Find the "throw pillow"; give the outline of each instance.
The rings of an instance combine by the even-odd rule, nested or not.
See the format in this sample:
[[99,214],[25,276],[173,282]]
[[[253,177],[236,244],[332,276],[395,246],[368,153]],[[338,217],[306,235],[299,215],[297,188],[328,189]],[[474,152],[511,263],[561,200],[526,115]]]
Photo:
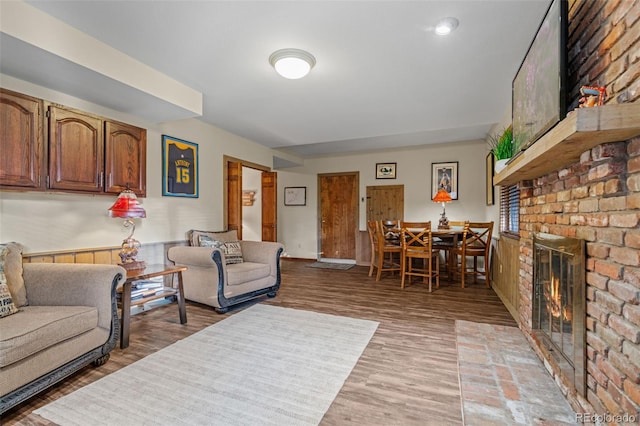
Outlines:
[[0,317],[4,317],[19,312],[13,301],[13,298],[7,284],[6,275],[5,277],[4,269],[6,256],[8,252],[8,248],[5,246],[0,246]]
[[225,264],[232,264],[243,263],[243,260],[240,242],[236,241],[226,242],[213,239],[206,235],[199,235],[199,245],[203,247],[211,247],[220,249],[225,255]]
[[4,244],[0,245],[0,248],[4,247],[8,250],[4,257],[4,271],[7,285],[13,297],[13,301],[17,307],[28,306],[27,293],[23,277],[23,261],[22,256],[23,250],[23,246],[14,242]]
[[243,258],[240,241],[233,241],[225,243],[226,251],[226,264],[234,264],[243,263]]
[[224,231],[217,232],[215,231],[209,231],[191,230],[187,232],[187,238],[190,245],[195,246],[199,246],[199,237],[203,235],[208,237],[214,240],[225,242],[234,241],[238,240],[237,234],[236,230]]
[[217,248],[224,252],[225,250],[223,241],[216,240],[206,235],[199,235],[198,240],[199,246],[204,247],[210,247]]

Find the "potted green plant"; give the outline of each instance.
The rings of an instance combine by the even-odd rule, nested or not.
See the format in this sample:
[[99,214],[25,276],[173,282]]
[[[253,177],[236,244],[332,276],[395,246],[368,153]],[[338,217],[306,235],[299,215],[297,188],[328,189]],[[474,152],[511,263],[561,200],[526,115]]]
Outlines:
[[510,126],[500,133],[489,136],[489,143],[491,147],[491,151],[496,159],[495,170],[497,174],[506,167],[506,163],[513,155],[513,141],[512,126]]

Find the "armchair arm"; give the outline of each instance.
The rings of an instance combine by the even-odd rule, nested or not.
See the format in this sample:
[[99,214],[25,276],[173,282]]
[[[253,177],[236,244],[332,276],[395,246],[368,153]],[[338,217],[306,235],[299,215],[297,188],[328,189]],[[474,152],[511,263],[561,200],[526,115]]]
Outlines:
[[127,273],[122,267],[115,265],[81,264],[26,263],[23,267],[23,273],[29,305],[50,306],[95,306],[98,310],[98,325],[103,328],[110,329],[115,311],[115,296],[116,288],[124,282]]

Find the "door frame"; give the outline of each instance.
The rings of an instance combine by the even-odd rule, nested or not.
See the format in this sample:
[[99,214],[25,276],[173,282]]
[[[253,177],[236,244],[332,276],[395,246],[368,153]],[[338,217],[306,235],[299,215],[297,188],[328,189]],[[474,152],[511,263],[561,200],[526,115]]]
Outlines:
[[[262,172],[272,172],[271,168],[267,166],[230,156],[226,155],[223,155],[223,213],[224,211],[223,223],[224,229],[228,229],[228,165],[230,162],[239,163],[241,167],[245,167],[261,171]],[[242,201],[240,196],[238,208],[242,211]],[[277,199],[274,199],[275,209],[277,206]],[[264,227],[264,218],[261,218],[262,224]]]
[[[317,258],[318,262],[322,260],[322,229],[321,180],[322,177],[337,176],[354,176],[356,190],[353,196],[355,203],[355,228],[353,231],[353,235],[355,247],[354,257],[353,260],[357,262],[358,255],[360,248],[359,239],[358,237],[360,225],[360,171],[352,171],[350,172],[318,173],[317,177]],[[334,259],[333,261],[338,262],[343,259]]]

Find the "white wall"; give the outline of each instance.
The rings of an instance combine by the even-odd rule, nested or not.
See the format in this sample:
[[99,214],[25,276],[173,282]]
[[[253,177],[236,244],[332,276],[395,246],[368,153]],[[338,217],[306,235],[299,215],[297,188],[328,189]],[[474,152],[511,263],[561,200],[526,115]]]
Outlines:
[[[202,229],[221,230],[224,222],[223,201],[223,156],[227,155],[269,167],[272,163],[272,150],[195,119],[189,119],[159,124],[146,122],[136,117],[114,111],[4,75],[0,75],[1,86],[5,88],[141,127],[147,128],[147,197],[140,200],[147,213],[147,219],[136,219],[136,238],[143,243],[183,240],[188,229]],[[16,241],[25,245],[25,251],[29,253],[82,248],[119,246],[129,231],[122,226],[123,221],[107,217],[107,210],[114,202],[116,195],[76,195],[72,194],[0,191],[0,241]],[[165,134],[199,144],[199,198],[162,197],[161,138]]]
[[[431,163],[458,161],[459,199],[446,204],[447,217],[451,220],[470,220],[483,221],[487,219],[485,179],[485,160],[487,149],[484,139],[452,144],[427,145],[416,148],[319,158],[305,161],[305,166],[278,171],[279,198],[278,211],[279,240],[286,244],[286,256],[316,259],[318,250],[318,199],[317,174],[324,173],[359,171],[360,194],[359,205],[359,230],[366,230],[366,186],[404,184],[404,220],[430,220],[436,224],[442,211],[442,204],[431,202]],[[307,206],[284,206],[282,199],[283,188],[289,186],[307,186]],[[375,180],[375,164],[384,162],[397,162],[397,178],[392,180]]]

